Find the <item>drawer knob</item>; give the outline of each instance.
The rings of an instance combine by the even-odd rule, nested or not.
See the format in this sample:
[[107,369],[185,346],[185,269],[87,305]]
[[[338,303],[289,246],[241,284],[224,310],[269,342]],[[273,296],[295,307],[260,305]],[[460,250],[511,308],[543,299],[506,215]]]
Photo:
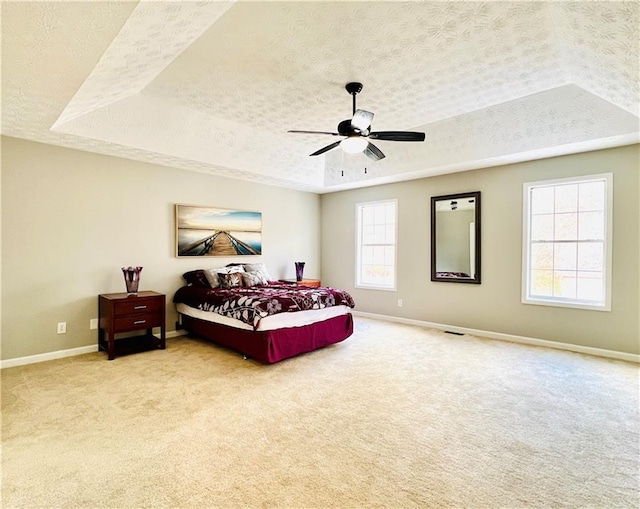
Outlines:
[[145,309],[148,307],[145,305],[138,305],[140,306],[135,306],[134,309]]
[[139,321],[135,321],[134,324],[143,324],[147,321],[145,320],[137,320]]

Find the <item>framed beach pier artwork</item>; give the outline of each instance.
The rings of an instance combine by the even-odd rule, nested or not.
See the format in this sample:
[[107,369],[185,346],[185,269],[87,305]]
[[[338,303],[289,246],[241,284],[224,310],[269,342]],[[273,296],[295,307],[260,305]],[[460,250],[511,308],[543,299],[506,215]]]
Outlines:
[[176,217],[176,257],[217,256],[260,255],[262,251],[262,213],[209,207],[177,204],[175,209]]

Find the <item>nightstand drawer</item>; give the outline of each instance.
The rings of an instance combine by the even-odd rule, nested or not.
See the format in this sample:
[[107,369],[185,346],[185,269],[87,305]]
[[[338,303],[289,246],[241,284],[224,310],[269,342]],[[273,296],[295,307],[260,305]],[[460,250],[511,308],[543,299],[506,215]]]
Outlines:
[[162,299],[155,298],[149,299],[132,298],[128,300],[126,299],[115,302],[114,307],[116,316],[130,315],[135,314],[147,314],[159,312],[164,304]]
[[162,316],[159,314],[140,314],[142,315],[128,316],[115,318],[114,323],[114,332],[124,332],[132,330],[152,328],[161,326],[162,322]]

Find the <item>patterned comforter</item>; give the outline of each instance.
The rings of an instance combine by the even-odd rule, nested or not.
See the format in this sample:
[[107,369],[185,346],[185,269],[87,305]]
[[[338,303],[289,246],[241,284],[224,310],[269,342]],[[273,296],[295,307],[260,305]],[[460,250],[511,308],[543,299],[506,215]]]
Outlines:
[[224,316],[237,319],[256,328],[261,318],[279,313],[318,309],[335,306],[344,305],[354,308],[355,304],[351,295],[344,291],[328,287],[310,288],[282,283],[272,283],[266,285],[225,289],[218,288],[214,289],[194,286],[186,286],[179,289],[174,296],[173,302],[186,304],[191,307],[206,311],[214,312]]

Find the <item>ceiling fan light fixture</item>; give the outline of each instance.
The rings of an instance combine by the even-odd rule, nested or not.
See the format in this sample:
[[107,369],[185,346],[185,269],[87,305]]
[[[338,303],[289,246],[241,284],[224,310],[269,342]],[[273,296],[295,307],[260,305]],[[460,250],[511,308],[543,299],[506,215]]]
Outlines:
[[342,141],[340,145],[343,151],[347,153],[353,154],[362,152],[367,148],[368,142],[366,138],[358,136],[351,136],[346,139]]

